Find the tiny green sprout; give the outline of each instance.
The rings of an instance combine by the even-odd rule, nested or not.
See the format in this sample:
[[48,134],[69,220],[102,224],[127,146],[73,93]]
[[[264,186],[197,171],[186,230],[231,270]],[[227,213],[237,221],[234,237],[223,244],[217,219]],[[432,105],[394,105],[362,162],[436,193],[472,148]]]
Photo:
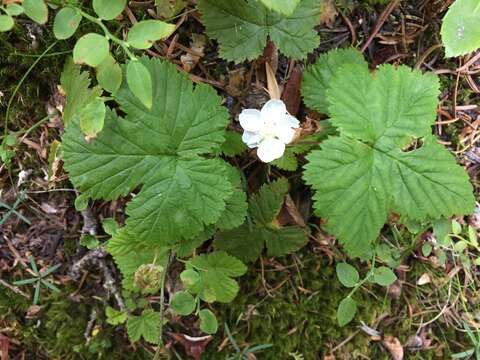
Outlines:
[[62,264],[58,264],[50,267],[43,271],[39,271],[37,265],[33,256],[29,254],[30,268],[28,272],[34,275],[34,277],[27,279],[16,281],[13,284],[17,286],[35,284],[34,287],[33,303],[34,305],[38,304],[40,297],[40,293],[41,285],[52,291],[58,293],[60,292],[60,289],[54,285],[52,281],[45,279],[50,275],[58,269]]
[[465,321],[464,323],[464,327],[465,331],[468,336],[469,339],[473,346],[473,347],[467,350],[458,353],[452,354],[452,359],[469,359],[473,357],[474,354],[476,359],[480,359],[480,335],[477,331],[476,335],[471,329]]
[[146,293],[153,293],[159,290],[161,286],[162,278],[162,274],[164,270],[162,266],[154,264],[142,264],[137,270],[134,275],[134,282],[136,286]]

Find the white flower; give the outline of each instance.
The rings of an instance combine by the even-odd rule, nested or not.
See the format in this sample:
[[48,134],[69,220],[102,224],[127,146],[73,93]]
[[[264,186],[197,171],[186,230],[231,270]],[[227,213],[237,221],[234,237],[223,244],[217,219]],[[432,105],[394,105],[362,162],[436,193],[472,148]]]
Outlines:
[[262,107],[261,111],[254,109],[247,109],[243,110],[239,117],[240,124],[244,130],[242,138],[243,142],[250,148],[254,148],[258,147],[257,154],[261,161],[268,163],[283,156],[285,149],[285,145],[291,142],[296,134],[294,129],[299,128],[299,121],[288,113],[284,102],[280,100],[270,100]]

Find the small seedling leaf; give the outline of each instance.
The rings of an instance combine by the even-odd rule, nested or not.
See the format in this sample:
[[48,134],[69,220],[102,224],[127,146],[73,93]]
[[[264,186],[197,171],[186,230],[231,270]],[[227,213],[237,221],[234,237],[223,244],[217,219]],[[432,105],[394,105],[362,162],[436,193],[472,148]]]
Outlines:
[[336,266],[336,273],[339,280],[344,286],[349,287],[354,287],[359,281],[360,276],[359,275],[358,271],[351,265],[347,263],[338,263]]

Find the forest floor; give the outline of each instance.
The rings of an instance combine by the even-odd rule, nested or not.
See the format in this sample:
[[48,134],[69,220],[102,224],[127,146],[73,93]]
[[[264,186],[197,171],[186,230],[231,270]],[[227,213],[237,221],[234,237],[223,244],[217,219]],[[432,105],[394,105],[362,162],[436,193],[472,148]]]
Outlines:
[[[119,292],[120,275],[110,258],[80,244],[80,237],[98,226],[99,219],[111,216],[123,217],[124,201],[96,201],[84,212],[76,211],[74,205],[76,194],[55,153],[63,131],[60,109],[63,100],[58,85],[63,66],[75,41],[57,42],[46,28],[24,20],[14,31],[0,34],[0,131],[7,127],[12,139],[0,151],[11,154],[0,166],[0,347],[1,359],[151,359],[154,348],[146,343],[130,344],[124,326],[112,326],[106,322],[105,309]],[[480,254],[476,249],[469,249],[461,259],[448,255],[444,264],[424,247],[432,235],[431,228],[415,234],[393,221],[383,229],[381,236],[389,246],[390,261],[394,263],[399,280],[387,289],[366,283],[357,294],[358,315],[350,325],[341,328],[337,323],[336,310],[339,302],[348,292],[335,277],[335,263],[345,258],[330,236],[319,232],[299,253],[281,258],[264,258],[254,264],[240,281],[241,291],[232,304],[215,306],[221,329],[208,344],[200,343],[203,359],[224,359],[249,346],[265,345],[265,349],[247,359],[451,359],[453,354],[477,347],[467,332],[480,330],[480,281],[478,268],[472,265]],[[352,45],[362,49],[372,68],[385,63],[402,64],[439,74],[442,91],[434,133],[471,175],[478,196],[480,161],[479,133],[480,129],[480,56],[474,56],[449,60],[445,59],[439,34],[442,18],[451,1],[431,0],[393,1],[396,6],[387,6],[370,1],[326,0],[319,32],[322,39],[320,47],[308,59],[308,64],[330,49]],[[160,54],[196,76],[196,81],[209,83],[218,90],[234,118],[243,107],[258,108],[267,100],[261,84],[265,81],[258,70],[266,59],[236,65],[218,60],[216,43],[198,35],[204,32],[192,5],[185,13],[179,36],[155,47],[151,55]],[[172,318],[165,328],[167,340],[164,358],[188,359],[187,352],[196,344],[179,338],[178,334],[199,335],[198,329],[193,321]],[[303,64],[278,55],[278,82],[290,90],[290,101],[300,103],[298,117],[303,118],[307,113],[300,101],[298,76],[303,72]],[[32,305],[32,285],[14,286],[13,282],[28,275],[32,260],[42,270],[61,264],[48,278],[60,289],[59,293],[42,288],[38,305]],[[477,203],[477,213],[457,222],[480,229],[480,208]],[[263,57],[271,57],[277,52],[268,46]],[[357,268],[368,271],[368,263],[357,262]],[[8,107],[9,124],[3,119]],[[309,117],[319,120],[318,114],[308,113]],[[248,171],[255,173],[255,166]]]

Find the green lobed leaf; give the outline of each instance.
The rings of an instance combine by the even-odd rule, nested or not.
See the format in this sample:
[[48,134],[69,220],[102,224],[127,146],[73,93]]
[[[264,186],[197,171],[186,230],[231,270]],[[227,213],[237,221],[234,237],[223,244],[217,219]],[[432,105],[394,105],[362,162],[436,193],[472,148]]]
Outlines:
[[77,115],[84,106],[101,95],[101,89],[97,88],[89,89],[90,81],[88,72],[81,72],[80,66],[74,64],[72,59],[70,56],[66,62],[60,78],[61,86],[66,96],[66,103],[64,108],[63,117],[64,123],[67,124]]
[[129,337],[132,342],[138,342],[142,337],[146,341],[153,344],[157,344],[159,340],[160,336],[160,323],[161,317],[160,313],[154,311],[149,309],[150,310],[144,310],[140,316],[130,316],[127,321],[127,330]]
[[338,263],[336,266],[336,273],[339,280],[343,285],[350,288],[350,287],[354,287],[359,281],[360,277],[358,271],[351,265],[347,263]]
[[253,225],[250,228],[248,224],[245,224],[237,228],[227,231],[220,232],[215,235],[214,246],[218,249],[224,250],[245,262],[250,261],[254,261],[260,257],[265,245],[265,235],[262,229],[259,229]]
[[120,15],[123,11],[127,3],[127,0],[93,0],[92,5],[95,12],[101,19],[106,20],[111,20],[115,18]]
[[265,184],[260,188],[259,192],[251,196],[249,203],[249,213],[256,223],[263,225],[269,225],[278,214],[283,206],[284,200],[289,188],[289,184],[287,178],[281,178],[269,184]]
[[261,0],[261,1],[265,6],[278,12],[286,15],[290,15],[293,13],[300,2],[300,0]]
[[225,156],[232,157],[242,154],[248,148],[242,140],[242,136],[238,133],[234,131],[226,131],[225,136],[225,141],[222,145],[220,150]]
[[11,30],[15,24],[13,19],[12,16],[8,15],[0,15],[0,32],[5,32]]
[[31,19],[39,24],[45,24],[48,19],[48,8],[44,0],[23,0],[22,4],[25,14]]
[[120,66],[110,54],[109,54],[105,60],[96,68],[97,74],[97,80],[100,86],[105,90],[113,94],[120,88],[122,82],[123,76],[122,70]]
[[73,59],[76,64],[85,64],[90,66],[95,67],[101,64],[109,54],[109,44],[108,40],[104,36],[94,33],[88,33],[80,38],[75,45],[73,51]]
[[53,26],[53,30],[54,34],[57,39],[62,40],[70,38],[76,31],[82,19],[82,15],[80,13],[78,9],[70,7],[65,7],[58,12],[55,17]]
[[480,23],[480,3],[476,0],[456,0],[450,7],[443,20],[441,31],[442,40],[444,44],[447,57],[452,57],[464,55],[474,51],[480,47],[480,28],[478,24]]
[[113,236],[119,229],[119,225],[115,219],[113,218],[104,218],[102,221],[102,225],[103,229],[108,235]]
[[184,316],[190,315],[194,311],[196,304],[194,297],[189,293],[185,291],[181,291],[174,294],[170,302],[170,307],[176,314]]
[[125,323],[127,320],[128,315],[127,313],[123,311],[119,311],[109,306],[107,306],[105,310],[105,312],[107,319],[106,318],[107,323],[116,326],[114,325],[119,325]]
[[343,65],[352,64],[367,66],[362,54],[354,48],[349,48],[345,49],[339,49],[333,50],[321,55],[315,63],[307,66],[303,75],[302,86],[301,92],[305,103],[308,107],[321,113],[328,114],[329,103],[326,96],[327,90],[333,77]]
[[195,236],[189,239],[183,239],[177,243],[174,249],[178,258],[188,258],[193,254],[195,250],[212,237],[216,230],[216,225],[208,225],[205,229]]
[[345,298],[341,301],[337,310],[337,319],[340,326],[344,326],[346,325],[353,320],[357,311],[357,304],[352,298],[348,297],[346,298]]
[[[398,68],[388,65],[381,66],[372,77],[367,67],[349,64],[342,67],[332,79],[327,93],[331,123],[339,129],[340,136],[330,137],[322,143],[322,150],[313,150],[307,158],[309,162],[305,167],[304,180],[317,191],[314,197],[316,213],[327,220],[326,229],[336,236],[351,255],[359,256],[369,248],[369,244],[377,237],[390,212],[397,212],[405,220],[422,221],[459,214],[468,213],[473,210],[474,202],[471,185],[465,171],[455,163],[455,158],[431,137],[431,126],[435,120],[439,84],[436,75],[421,73],[403,66]],[[423,143],[419,149],[411,151],[401,150],[418,137]]]
[[288,192],[288,182],[284,177],[270,184],[263,185],[259,192],[251,197],[249,203],[249,214],[255,223],[246,223],[237,228],[227,231],[222,231],[216,234],[214,242],[215,247],[229,252],[243,261],[255,261],[260,255],[266,245],[268,256],[282,256],[297,250],[304,246],[308,240],[305,229],[297,226],[292,226],[282,227],[277,224],[275,219],[282,207],[286,193]]
[[200,255],[195,257],[190,260],[189,265],[196,270],[197,270],[200,276],[200,280],[190,287],[189,291],[199,295],[201,299],[207,302],[212,302],[216,301],[226,303],[231,302],[235,297],[239,290],[239,285],[231,278],[243,275],[247,270],[246,266],[238,259],[222,251],[217,251],[212,253]]
[[383,286],[389,286],[393,284],[397,279],[397,278],[395,274],[390,268],[383,266],[381,267],[375,268],[373,275],[373,279],[376,284]]
[[319,37],[314,28],[320,21],[320,8],[318,0],[302,0],[291,15],[287,16],[269,9],[259,1],[255,0],[240,1],[218,0],[199,0],[198,7],[202,15],[202,21],[205,26],[208,35],[220,43],[220,56],[226,60],[238,62],[246,60],[252,60],[260,56],[269,38],[275,43],[282,53],[289,57],[302,59],[319,45]]
[[129,44],[135,48],[140,49],[147,49],[151,47],[155,41],[165,38],[169,37],[173,33],[175,29],[175,25],[166,23],[162,21],[158,20],[144,20],[137,23],[131,27],[129,31],[127,40]]
[[153,96],[152,83],[152,79],[149,71],[140,61],[134,60],[127,63],[126,74],[126,78],[128,86],[130,90],[136,97],[146,108],[151,109],[152,107]]
[[242,183],[240,179],[240,171],[233,167],[234,166],[227,165],[226,169],[229,182],[233,185],[234,190],[231,196],[226,201],[226,206],[225,210],[215,225],[221,230],[229,230],[239,226],[243,223],[247,214],[247,210],[248,206],[245,192],[243,190]]
[[287,147],[282,157],[271,162],[271,165],[275,166],[280,169],[282,170],[289,171],[295,171],[298,167],[298,162],[295,154],[292,147]]
[[200,324],[200,329],[204,332],[208,334],[214,334],[217,332],[218,328],[218,322],[213,312],[212,312],[208,309],[203,309],[199,312]]
[[187,75],[178,73],[173,65],[154,59],[141,58],[141,62],[148,70],[152,78],[154,102],[151,109],[146,109],[125,83],[114,96],[127,117],[121,119],[112,110],[107,110],[104,128],[94,141],[88,143],[83,139],[77,122],[73,121],[66,129],[63,139],[63,160],[71,180],[84,196],[94,199],[113,199],[125,195],[142,184],[141,190],[127,206],[126,211],[128,216],[125,227],[112,240],[121,235],[138,243],[144,242],[161,246],[169,246],[197,235],[208,225],[216,223],[225,209],[227,200],[233,192],[232,184],[228,181],[226,164],[223,160],[199,156],[208,153],[224,141],[224,130],[229,120],[226,109],[220,106],[221,100],[212,88],[206,85],[198,85],[194,88]]

